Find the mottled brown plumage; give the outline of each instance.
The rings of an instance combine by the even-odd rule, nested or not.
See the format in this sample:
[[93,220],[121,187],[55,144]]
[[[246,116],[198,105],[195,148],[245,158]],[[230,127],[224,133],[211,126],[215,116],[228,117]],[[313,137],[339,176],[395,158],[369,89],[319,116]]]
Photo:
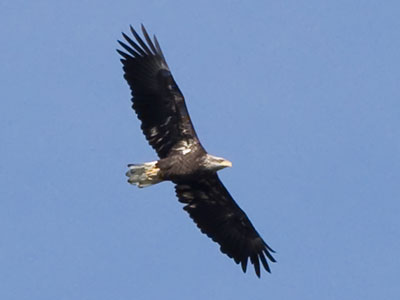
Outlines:
[[202,232],[220,245],[220,250],[230,257],[246,271],[248,260],[253,264],[258,278],[260,274],[260,262],[266,271],[271,272],[267,260],[275,261],[271,254],[273,250],[264,242],[245,214],[233,199],[218,177],[217,171],[232,165],[229,161],[207,154],[196,134],[189,116],[183,96],[176,83],[167,64],[156,37],[152,41],[142,25],[142,30],[145,42],[131,26],[131,31],[136,41],[123,33],[126,43],[118,41],[121,46],[126,52],[117,50],[122,57],[121,61],[123,65],[124,75],[131,89],[133,108],[142,124],[141,128],[150,145],[154,148],[160,158],[158,161],[137,165],[130,165],[127,174],[130,183],[143,187],[167,180],[174,182],[177,196],[180,202],[185,204],[184,208]]

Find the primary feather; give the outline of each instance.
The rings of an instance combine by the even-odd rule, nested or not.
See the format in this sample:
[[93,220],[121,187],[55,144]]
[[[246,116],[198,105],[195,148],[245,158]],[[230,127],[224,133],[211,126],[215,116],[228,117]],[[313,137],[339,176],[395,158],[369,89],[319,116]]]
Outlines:
[[209,155],[201,145],[194,129],[187,110],[184,98],[173,77],[156,38],[152,40],[143,26],[141,26],[145,42],[131,26],[131,31],[135,41],[123,33],[126,42],[117,41],[126,52],[117,50],[122,57],[121,61],[123,65],[124,75],[131,89],[133,108],[142,124],[141,128],[150,145],[154,148],[160,158],[159,161],[137,165],[131,165],[127,175],[130,183],[143,187],[167,180],[174,182],[177,196],[180,202],[185,204],[184,208],[202,232],[220,245],[220,250],[234,260],[246,272],[248,261],[252,264],[258,277],[260,277],[260,262],[266,271],[271,272],[267,261],[276,262],[272,255],[273,251],[260,236],[246,215],[233,199],[218,177],[216,172],[224,167],[231,166],[231,162],[219,157]]
[[136,43],[125,34],[123,35],[128,45],[120,41],[118,42],[128,53],[117,50],[122,57],[121,61],[123,65],[124,75],[131,89],[133,107],[142,123],[141,127],[146,138],[150,144],[156,151],[160,158],[165,158],[174,146],[184,139],[191,139],[198,143],[198,140],[185,105],[184,98],[173,78],[160,47],[155,37],[155,46],[142,25],[143,33],[149,46],[148,47],[132,27],[131,30],[138,43]]

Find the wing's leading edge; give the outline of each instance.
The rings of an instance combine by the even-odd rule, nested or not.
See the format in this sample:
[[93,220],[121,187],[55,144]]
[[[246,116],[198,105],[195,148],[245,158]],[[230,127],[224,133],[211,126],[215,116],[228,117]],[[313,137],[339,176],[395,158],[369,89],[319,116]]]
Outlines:
[[180,202],[185,203],[184,210],[188,212],[190,216],[198,226],[200,230],[220,245],[220,250],[234,260],[238,264],[240,263],[244,272],[246,271],[248,260],[254,265],[255,271],[258,277],[260,277],[260,262],[266,271],[270,272],[270,268],[267,261],[276,262],[272,255],[274,251],[265,243],[251,223],[247,216],[235,202],[216,174],[207,177],[199,178],[198,180],[175,184],[176,193]]
[[133,108],[136,112],[138,117],[142,123],[141,127],[144,134],[149,143],[156,151],[160,158],[166,158],[177,144],[183,140],[189,144],[200,144],[197,137],[189,116],[183,96],[174,79],[167,64],[159,44],[155,36],[152,41],[142,24],[142,30],[145,42],[131,26],[130,28],[132,33],[136,41],[132,40],[127,34],[122,34],[126,42],[117,41],[126,52],[120,50],[116,50],[122,57],[121,61],[123,65],[124,77],[127,81],[130,87],[132,96]]

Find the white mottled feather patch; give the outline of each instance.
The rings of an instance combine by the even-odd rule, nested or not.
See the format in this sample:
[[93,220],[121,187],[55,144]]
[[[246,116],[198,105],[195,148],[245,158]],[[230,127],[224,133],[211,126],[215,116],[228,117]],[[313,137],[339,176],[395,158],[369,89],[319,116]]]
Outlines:
[[190,148],[185,148],[187,149],[182,150],[182,152],[184,155],[192,151],[191,150]]
[[176,148],[177,151],[181,151],[183,155],[185,155],[191,152],[192,148],[191,150],[191,144],[187,143],[186,141],[182,141],[180,144],[180,147]]
[[150,136],[152,137],[157,135],[158,134],[158,130],[156,126],[155,126],[151,128],[150,131]]

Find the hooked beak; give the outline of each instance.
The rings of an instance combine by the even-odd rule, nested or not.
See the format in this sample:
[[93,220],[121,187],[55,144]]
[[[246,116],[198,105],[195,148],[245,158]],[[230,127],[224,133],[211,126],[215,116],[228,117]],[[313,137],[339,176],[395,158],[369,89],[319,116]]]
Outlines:
[[224,159],[221,163],[221,166],[226,167],[232,167],[232,162],[229,161]]

